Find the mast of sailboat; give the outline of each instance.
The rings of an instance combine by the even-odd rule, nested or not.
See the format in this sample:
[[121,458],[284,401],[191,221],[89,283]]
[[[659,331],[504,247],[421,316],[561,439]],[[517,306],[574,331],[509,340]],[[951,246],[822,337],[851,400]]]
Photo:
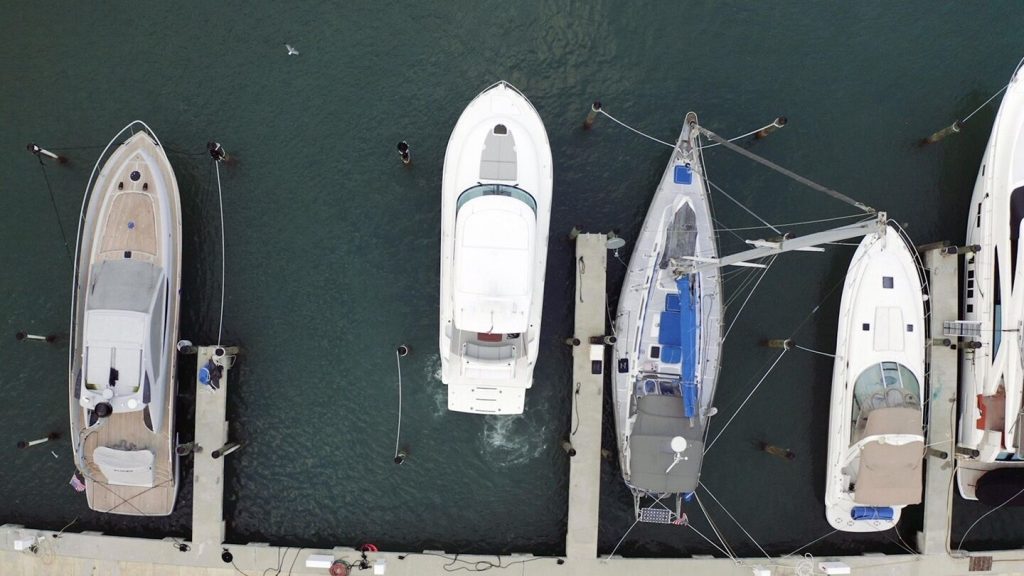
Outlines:
[[748,261],[766,257],[782,253],[863,236],[876,232],[883,235],[887,222],[886,212],[877,212],[875,218],[833,229],[797,237],[785,238],[778,241],[754,241],[755,248],[718,258],[682,257],[691,264],[680,266],[680,272],[687,273],[730,265],[741,266],[753,266]]
[[816,183],[743,148],[737,145],[692,121],[691,127],[715,142],[731,150],[774,170],[798,182],[818,191],[822,192],[851,205],[869,214],[877,213],[875,209],[851,198],[835,190]]

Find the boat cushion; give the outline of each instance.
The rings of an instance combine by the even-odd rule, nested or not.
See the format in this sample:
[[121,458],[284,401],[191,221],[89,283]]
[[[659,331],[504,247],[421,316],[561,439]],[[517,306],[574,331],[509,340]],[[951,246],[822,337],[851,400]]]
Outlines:
[[678,312],[662,311],[660,318],[660,322],[658,338],[659,345],[679,346],[681,338],[681,333],[680,329],[681,317]]
[[93,453],[93,460],[100,469],[109,484],[128,486],[153,487],[154,483],[154,453],[148,450],[125,451],[107,447],[101,446],[95,449]]

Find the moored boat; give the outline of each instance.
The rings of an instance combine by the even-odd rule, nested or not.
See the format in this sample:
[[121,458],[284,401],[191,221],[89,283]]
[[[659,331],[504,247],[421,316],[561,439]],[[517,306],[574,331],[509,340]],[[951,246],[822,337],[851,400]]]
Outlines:
[[503,80],[482,91],[463,111],[450,137],[445,157],[442,187],[441,263],[439,343],[443,382],[448,388],[448,410],[473,413],[510,415],[524,412],[526,390],[533,385],[533,372],[538,358],[553,179],[551,150],[541,117],[523,94]]
[[85,481],[88,506],[100,512],[145,516],[168,515],[173,510],[177,493],[178,469],[175,451],[174,415],[181,260],[181,209],[175,174],[159,140],[145,124],[137,120],[118,133],[98,160],[86,192],[79,226],[73,289],[69,370],[71,427],[76,464]]

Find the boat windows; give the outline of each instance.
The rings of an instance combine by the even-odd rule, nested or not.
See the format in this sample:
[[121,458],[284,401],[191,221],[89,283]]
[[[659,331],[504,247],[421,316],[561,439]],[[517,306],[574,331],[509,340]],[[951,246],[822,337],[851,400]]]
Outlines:
[[885,408],[912,407],[919,404],[921,387],[917,378],[909,368],[896,362],[881,362],[864,369],[856,379],[854,387],[854,407],[852,418],[855,425],[866,417],[867,413],[874,409]]
[[535,214],[537,213],[537,204],[533,196],[518,187],[496,184],[487,184],[472,187],[461,193],[457,201],[456,212],[460,209],[468,202],[479,197],[493,195],[510,197],[519,200],[528,205]]
[[682,396],[680,382],[679,380],[668,380],[663,378],[653,377],[641,377],[636,384],[636,396],[643,396],[654,395],[680,397]]
[[[162,282],[153,301],[149,317],[150,329],[149,355],[154,369],[160,366],[163,356],[164,329],[166,319],[165,315],[166,311],[165,307],[167,303],[165,297],[166,285]],[[162,310],[165,314],[160,314]]]
[[993,259],[995,263],[994,268],[993,293],[993,307],[992,316],[993,320],[992,327],[992,347],[991,362],[995,362],[1001,342],[1001,286],[1000,271],[998,255],[998,247],[993,251]]
[[1011,289],[1015,276],[1018,242],[1020,235],[1021,223],[1024,218],[1024,187],[1020,187],[1011,192],[1010,207],[1010,220],[1009,225],[1010,229],[1011,271]]
[[882,281],[883,279],[882,285],[883,283],[883,289],[894,289],[894,278],[890,276],[883,276]]

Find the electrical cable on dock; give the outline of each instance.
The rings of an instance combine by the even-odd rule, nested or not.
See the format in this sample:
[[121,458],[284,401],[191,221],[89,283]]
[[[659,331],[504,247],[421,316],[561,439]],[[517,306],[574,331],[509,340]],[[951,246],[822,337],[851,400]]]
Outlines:
[[723,145],[733,151],[765,166],[815,190],[822,192],[858,208],[867,213],[874,214],[876,210],[835,190],[816,183],[775,163],[734,144],[702,126],[694,124],[695,129],[715,142]]

